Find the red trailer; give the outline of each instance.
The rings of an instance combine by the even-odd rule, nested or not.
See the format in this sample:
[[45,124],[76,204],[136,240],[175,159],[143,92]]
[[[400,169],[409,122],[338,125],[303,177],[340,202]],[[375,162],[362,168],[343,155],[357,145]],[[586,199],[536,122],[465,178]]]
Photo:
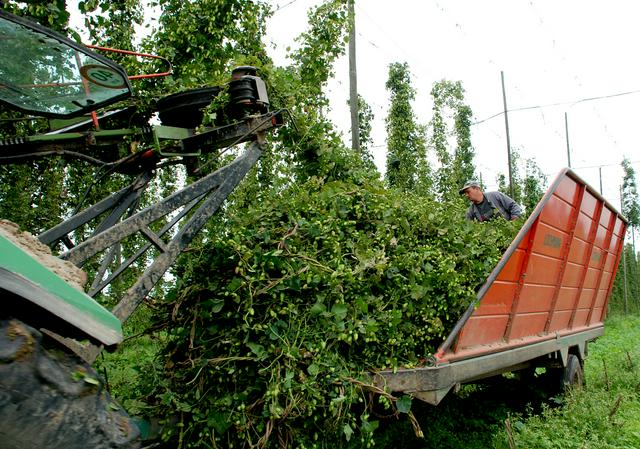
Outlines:
[[541,366],[565,368],[559,372],[569,382],[581,376],[588,343],[603,334],[608,302],[623,246],[627,222],[607,201],[570,169],[565,169],[557,177],[479,291],[475,302],[471,304],[435,354],[428,367],[378,372],[375,382],[396,392],[404,392],[435,405],[456,385],[519,370]]

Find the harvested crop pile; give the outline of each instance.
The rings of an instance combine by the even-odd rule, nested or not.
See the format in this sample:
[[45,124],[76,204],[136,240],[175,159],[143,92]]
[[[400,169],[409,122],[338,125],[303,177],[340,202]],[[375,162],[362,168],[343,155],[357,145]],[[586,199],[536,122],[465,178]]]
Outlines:
[[[500,220],[487,224],[465,222],[463,206],[442,205],[425,198],[385,190],[377,184],[358,185],[350,183],[309,181],[306,185],[293,187],[267,203],[255,205],[228,223],[226,234],[215,236],[201,249],[168,299],[172,323],[165,363],[168,386],[159,397],[168,410],[180,410],[181,424],[173,429],[174,436],[194,447],[343,447],[370,442],[378,423],[370,411],[371,401],[388,405],[387,414],[397,412],[389,398],[371,399],[366,386],[366,373],[379,368],[420,365],[443,340],[514,236],[517,225]],[[398,410],[408,412],[405,402]]]

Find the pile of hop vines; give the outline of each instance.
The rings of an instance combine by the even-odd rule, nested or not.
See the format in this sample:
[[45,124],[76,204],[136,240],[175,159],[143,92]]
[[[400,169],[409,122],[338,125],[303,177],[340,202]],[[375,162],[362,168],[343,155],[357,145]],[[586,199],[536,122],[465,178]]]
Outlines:
[[196,252],[167,302],[171,325],[165,363],[166,388],[157,395],[166,413],[180,411],[180,420],[169,432],[186,447],[345,447],[372,444],[378,421],[370,412],[372,406],[389,406],[390,412],[408,411],[406,405],[395,408],[387,396],[371,396],[366,387],[367,373],[377,369],[420,365],[442,342],[514,236],[517,227],[500,219],[487,225],[464,221],[464,205],[444,205],[422,197],[387,190],[377,183],[321,182],[313,179],[304,185],[292,187],[267,203],[257,204],[227,222],[225,233],[213,237]]

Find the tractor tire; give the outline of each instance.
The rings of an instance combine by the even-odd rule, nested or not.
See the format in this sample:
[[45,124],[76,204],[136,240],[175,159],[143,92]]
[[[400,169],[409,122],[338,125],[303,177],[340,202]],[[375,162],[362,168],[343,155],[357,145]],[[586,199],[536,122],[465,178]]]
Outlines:
[[97,373],[84,361],[37,330],[16,319],[0,320],[0,447],[6,449],[105,449],[109,448],[128,449],[139,448],[139,430],[129,417],[110,397]]

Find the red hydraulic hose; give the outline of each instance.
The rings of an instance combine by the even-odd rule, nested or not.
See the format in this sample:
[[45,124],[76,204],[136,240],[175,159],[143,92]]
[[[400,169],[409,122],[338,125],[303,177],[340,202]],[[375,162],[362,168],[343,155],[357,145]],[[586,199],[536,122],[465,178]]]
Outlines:
[[131,51],[98,46],[92,45],[86,45],[87,47],[98,50],[118,53],[135,56],[157,59],[163,60],[168,66],[168,71],[160,73],[136,75],[128,76],[128,79],[132,80],[135,79],[152,78],[166,76],[170,75],[172,72],[172,66],[171,62],[167,59],[161,56]]

